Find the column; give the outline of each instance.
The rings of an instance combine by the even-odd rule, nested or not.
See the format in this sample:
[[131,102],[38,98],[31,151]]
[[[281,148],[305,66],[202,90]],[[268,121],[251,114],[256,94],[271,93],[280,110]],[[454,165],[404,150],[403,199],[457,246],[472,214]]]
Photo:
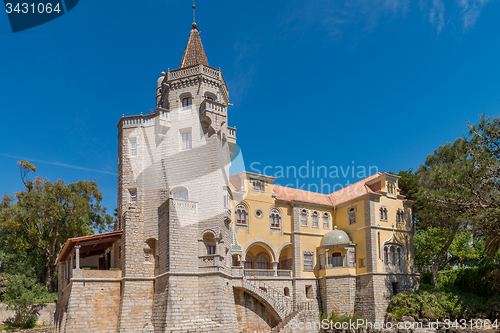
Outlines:
[[279,262],[275,261],[273,261],[272,264],[274,272],[274,276],[277,277],[278,275],[278,266]]
[[76,245],[75,247],[76,251],[76,267],[74,268],[79,269],[80,269],[80,247],[81,247],[80,245]]

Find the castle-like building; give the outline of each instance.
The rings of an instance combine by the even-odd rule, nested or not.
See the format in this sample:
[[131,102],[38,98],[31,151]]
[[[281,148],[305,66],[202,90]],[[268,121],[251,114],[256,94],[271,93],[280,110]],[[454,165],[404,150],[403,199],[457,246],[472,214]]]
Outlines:
[[57,257],[59,289],[56,317],[57,332],[264,332],[288,330],[287,323],[307,312],[317,321],[318,312],[356,313],[372,321],[382,321],[389,301],[394,294],[414,287],[417,276],[414,272],[412,203],[399,193],[398,176],[386,173],[377,173],[331,194],[321,194],[275,185],[273,177],[247,172],[228,175],[236,139],[236,129],[228,125],[229,93],[221,70],[209,66],[196,24],[193,25],[180,67],[161,74],[156,87],[156,113],[122,117],[118,124],[118,217],[113,232],[69,239]]

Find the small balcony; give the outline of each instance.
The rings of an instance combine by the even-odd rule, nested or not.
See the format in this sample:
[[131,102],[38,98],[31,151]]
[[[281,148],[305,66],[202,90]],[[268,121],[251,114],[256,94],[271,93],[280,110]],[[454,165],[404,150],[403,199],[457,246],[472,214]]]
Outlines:
[[292,275],[292,271],[290,270],[285,270],[263,269],[244,269],[244,276],[247,277],[259,277],[263,278],[272,277],[291,277]]

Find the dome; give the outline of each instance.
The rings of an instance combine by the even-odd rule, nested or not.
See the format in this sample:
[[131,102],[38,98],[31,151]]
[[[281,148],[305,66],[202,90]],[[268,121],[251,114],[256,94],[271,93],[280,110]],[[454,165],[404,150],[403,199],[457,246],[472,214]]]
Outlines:
[[330,246],[340,244],[349,244],[351,241],[347,233],[341,230],[337,230],[337,228],[335,225],[335,230],[333,230],[329,232],[323,236],[321,241],[320,246]]

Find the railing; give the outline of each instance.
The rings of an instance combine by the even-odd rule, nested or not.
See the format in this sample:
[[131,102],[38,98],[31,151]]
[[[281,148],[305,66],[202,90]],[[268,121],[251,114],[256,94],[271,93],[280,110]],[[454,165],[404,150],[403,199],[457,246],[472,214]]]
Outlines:
[[198,75],[202,73],[203,74],[216,79],[220,80],[222,76],[219,70],[213,68],[202,64],[198,64],[191,66],[168,71],[167,76],[167,81]]
[[328,259],[328,263],[327,268],[334,268],[343,267],[347,267],[344,262],[345,262],[345,256],[340,256],[338,257],[329,257]]
[[281,277],[291,277],[292,275],[292,270],[278,270],[277,273],[278,276]]
[[187,211],[195,211],[196,209],[196,202],[189,201],[180,199],[172,199],[172,207],[176,208],[175,209]]
[[206,267],[217,266],[219,261],[219,255],[208,255],[199,257],[200,259],[200,266]]
[[231,139],[232,138],[236,139],[236,128],[233,128],[228,126],[228,135]]
[[210,100],[207,99],[203,101],[201,107],[200,112],[203,113],[206,111],[209,111],[221,113],[225,113],[226,111],[226,106],[220,103]]
[[310,301],[306,301],[298,303],[291,312],[287,314],[283,320],[276,326],[271,330],[271,333],[277,333],[279,332],[286,327],[293,318],[298,314],[303,311],[309,311],[313,309],[313,304],[311,299]]
[[287,259],[280,262],[280,268],[284,270],[292,270],[293,260],[294,259]]
[[264,292],[273,298],[277,301],[282,305],[282,310],[285,312],[281,314],[284,316],[289,313],[292,309],[292,301],[291,297],[285,295],[278,289],[266,284],[261,280],[253,278],[245,278],[246,281],[257,288],[262,292]]
[[269,277],[273,277],[275,276],[275,272],[274,270],[266,269],[245,269],[244,272],[244,276],[254,277],[261,276]]
[[[152,113],[154,114],[131,116],[122,117],[121,121],[120,122],[119,127],[134,127],[140,125],[153,125],[155,117],[157,117],[158,113]],[[160,120],[169,120],[169,111],[165,110],[159,110],[159,114]]]

